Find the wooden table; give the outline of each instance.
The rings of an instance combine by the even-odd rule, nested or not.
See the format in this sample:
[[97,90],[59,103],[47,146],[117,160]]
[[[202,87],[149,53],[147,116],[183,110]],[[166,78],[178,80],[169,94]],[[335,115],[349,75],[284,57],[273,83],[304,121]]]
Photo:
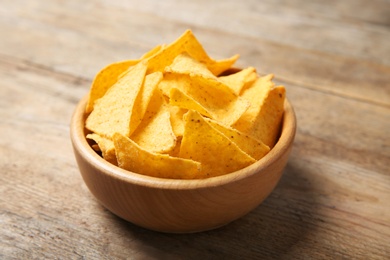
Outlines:
[[[118,1],[2,0],[0,9],[0,259],[289,259],[390,259],[390,2],[385,0],[311,1],[258,1],[254,0],[232,1]],[[77,168],[69,139],[69,121],[76,104],[87,92],[94,75],[107,64],[115,61],[137,58],[157,44],[170,43],[188,28],[192,30],[212,57],[218,59],[240,54],[238,66],[255,66],[260,74],[274,73],[276,82],[286,86],[287,94],[297,113],[298,129],[292,153],[281,182],[263,204],[244,217],[220,229],[201,233],[180,235],[153,232],[123,221],[99,205],[84,184]]]

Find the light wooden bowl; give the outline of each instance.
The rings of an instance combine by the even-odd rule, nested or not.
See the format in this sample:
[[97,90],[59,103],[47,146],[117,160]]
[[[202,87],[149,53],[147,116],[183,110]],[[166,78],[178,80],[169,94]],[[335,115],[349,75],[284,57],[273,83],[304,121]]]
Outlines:
[[186,233],[203,231],[213,229],[229,223],[243,216],[258,206],[272,191],[278,182],[286,165],[295,135],[296,127],[296,118],[292,107],[286,99],[283,123],[279,140],[275,146],[265,157],[253,164],[241,170],[226,175],[200,180],[174,180],[151,177],[127,171],[108,163],[91,148],[85,137],[85,109],[87,97],[84,97],[77,106],[71,120],[70,131],[74,152],[81,174],[87,186],[91,192],[101,204],[113,213],[122,218],[135,224],[151,230],[174,233]]

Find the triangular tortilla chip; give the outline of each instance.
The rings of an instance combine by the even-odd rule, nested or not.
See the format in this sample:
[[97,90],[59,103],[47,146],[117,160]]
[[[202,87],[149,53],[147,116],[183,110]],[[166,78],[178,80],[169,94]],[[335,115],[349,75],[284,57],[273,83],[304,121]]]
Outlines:
[[118,133],[115,133],[113,137],[119,167],[137,173],[160,178],[181,179],[192,179],[203,178],[200,163],[195,161],[176,157],[172,157],[166,154],[162,154],[152,153],[142,148],[129,138]]
[[216,121],[209,119],[205,118],[206,122],[207,122],[213,127],[219,131],[223,134],[233,142],[242,150],[249,155],[255,159],[258,160],[265,156],[269,152],[270,148],[262,142],[255,139],[237,130],[227,126],[221,124]]
[[196,110],[202,114],[221,122],[226,125],[231,125],[234,123],[243,115],[250,105],[248,101],[240,97],[226,94],[226,92],[222,92],[213,86],[215,82],[212,80],[190,80],[187,75],[175,76],[176,79],[174,83],[169,86],[175,86],[180,87],[171,89],[170,96],[170,104],[179,106],[183,108]]
[[170,92],[170,104],[174,106],[178,106],[180,108],[186,109],[195,110],[204,115],[210,117],[214,117],[206,110],[208,109],[204,107],[199,103],[191,97],[187,95],[178,89],[176,88],[172,88]]
[[131,136],[131,139],[144,149],[154,153],[166,153],[170,151],[175,147],[176,143],[176,137],[172,129],[170,119],[170,115],[169,111],[165,112],[155,114],[152,118],[147,117],[141,124],[137,129]]
[[150,101],[157,86],[162,79],[163,76],[161,72],[156,72],[146,76],[142,87],[137,96],[134,104],[133,111],[131,118],[129,135],[131,135],[141,122],[143,118],[148,107]]
[[180,37],[170,44],[162,48],[157,52],[153,55],[147,58],[149,62],[148,74],[157,71],[163,71],[166,66],[170,65],[176,56],[182,53],[188,53],[192,57],[197,60],[207,65],[214,74],[214,75],[218,75],[222,72],[226,70],[233,65],[238,58],[238,54],[226,60],[216,61],[210,58],[202,46],[193,34],[191,30],[186,30]]
[[186,53],[183,53],[176,56],[171,65],[167,66],[164,71],[167,72],[180,74],[184,74],[188,75],[192,77],[196,76],[200,76],[206,78],[218,79],[217,78],[207,67],[206,64],[203,63],[197,60],[190,56]]
[[232,127],[238,130],[247,134],[251,134],[251,130],[250,130],[253,126],[255,120],[260,112],[261,108],[263,105],[264,101],[274,84],[271,80],[266,80],[262,77],[257,79],[252,85],[246,88],[243,92],[241,96],[250,102],[250,106],[239,119],[239,120],[234,123]]
[[283,116],[284,110],[285,93],[285,89],[283,86],[279,86],[272,89],[269,93],[263,104],[262,108],[255,121],[251,130],[251,135],[255,138],[262,141],[262,142],[270,147],[273,147],[277,141],[277,137],[279,136],[281,124]]
[[236,95],[240,94],[243,87],[249,82],[255,81],[254,77],[256,77],[256,69],[252,67],[248,67],[248,68],[242,70],[236,73],[225,76],[219,77],[219,80],[226,84]]
[[165,70],[166,73],[178,74],[187,75],[189,76],[191,81],[196,81],[200,84],[204,83],[210,85],[217,91],[222,92],[220,93],[226,92],[225,95],[227,95],[231,98],[234,99],[236,95],[233,92],[223,81],[220,81],[218,77],[214,76],[212,72],[210,72],[206,65],[189,56],[186,52],[176,57],[171,65],[166,67]]
[[86,121],[86,128],[93,132],[105,137],[111,138],[113,134],[117,132],[129,137],[130,129],[130,124],[135,100],[143,83],[147,67],[146,62],[141,62],[136,65],[128,69],[127,73],[116,83],[110,88],[104,96],[95,102],[94,109],[88,117]]
[[181,54],[176,57],[172,64],[165,69],[165,78],[159,86],[165,93],[176,87],[176,90],[170,92],[170,100],[171,104],[179,106],[183,108],[196,110],[203,115],[210,117],[227,125],[230,125],[237,121],[250,105],[249,102],[235,95],[232,90],[209,71],[206,66],[186,54]]
[[[274,87],[272,82],[264,81],[256,81],[259,83],[245,91],[244,94],[253,96],[254,107],[251,106],[247,111],[247,112],[232,126],[240,131],[245,133],[256,139],[261,141],[272,149],[277,140],[276,139],[279,134],[280,125],[284,111],[285,90],[284,86]],[[260,103],[255,103],[256,100]]]
[[176,141],[176,137],[174,133],[171,125],[169,108],[164,98],[162,93],[156,88],[151,98],[145,114],[141,122],[138,127],[130,137],[134,141],[143,148],[148,150],[152,152],[161,153],[167,153],[175,147]]
[[215,75],[217,76],[232,67],[232,65],[236,62],[239,57],[239,55],[235,55],[227,59],[220,60],[214,61],[216,62],[211,62],[207,64],[208,69]]
[[190,109],[184,117],[185,121],[185,129],[180,148],[180,157],[201,162],[202,166],[202,171],[209,177],[217,176],[236,171],[250,165],[256,160],[243,151],[233,142],[223,134],[208,124],[198,112],[191,110]]
[[169,108],[171,123],[174,134],[175,132],[176,137],[180,137],[183,136],[184,130],[184,121],[183,117],[187,110],[176,106],[169,106]]
[[133,66],[139,62],[139,60],[128,60],[124,61],[113,63],[107,66],[100,71],[95,77],[90,89],[88,102],[86,108],[86,113],[90,113],[93,109],[95,101],[99,99],[104,96],[108,89],[115,84],[122,73],[126,71],[129,67]]

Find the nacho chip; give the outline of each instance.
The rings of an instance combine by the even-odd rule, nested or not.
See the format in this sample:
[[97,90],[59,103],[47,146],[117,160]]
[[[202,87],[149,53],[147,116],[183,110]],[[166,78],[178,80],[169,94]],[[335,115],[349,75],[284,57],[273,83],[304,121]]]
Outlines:
[[233,65],[238,58],[238,54],[226,60],[216,61],[210,58],[207,54],[202,46],[193,34],[191,30],[187,30],[176,40],[172,43],[163,48],[153,55],[148,58],[149,64],[148,73],[159,71],[163,71],[165,67],[171,64],[175,58],[177,56],[182,53],[187,52],[190,56],[199,61],[207,65],[214,74],[214,75],[218,75],[222,72],[226,70]]
[[[284,110],[285,91],[284,86],[274,87],[272,82],[258,80],[256,86],[249,89],[244,93],[248,95],[252,92],[254,106],[249,108],[245,114],[232,126],[240,131],[241,131],[262,142],[272,148],[277,140],[276,139],[279,134],[280,124],[281,123]],[[259,103],[255,103],[256,99]]]
[[139,62],[139,60],[127,60],[124,61],[113,63],[109,65],[104,68],[96,75],[91,87],[89,94],[89,99],[86,108],[86,113],[90,113],[93,109],[95,101],[104,96],[108,89],[118,81],[118,77],[130,67],[133,66]]
[[250,105],[248,101],[240,97],[230,96],[223,92],[219,91],[212,86],[213,82],[206,81],[202,84],[196,81],[191,80],[187,75],[182,75],[177,77],[177,84],[173,84],[170,86],[179,86],[181,89],[172,88],[170,94],[170,104],[178,106],[182,108],[195,110],[204,115],[221,122],[226,125],[231,125],[237,121],[244,113]]
[[137,173],[160,178],[183,179],[194,179],[202,177],[201,170],[201,163],[191,160],[174,157],[164,154],[152,153],[142,148],[129,138],[118,133],[115,133],[113,137],[119,167]]
[[168,105],[165,100],[162,93],[156,88],[151,98],[145,114],[142,121],[134,132],[130,137],[134,141],[143,148],[148,150],[152,152],[160,153],[164,153],[168,152],[174,148],[176,143],[176,137],[173,131],[171,124],[170,117],[170,113]]
[[183,117],[187,110],[176,106],[170,106],[168,107],[170,114],[170,118],[173,131],[177,138],[183,136],[184,130],[184,121]]
[[193,58],[186,53],[183,53],[176,56],[171,65],[165,67],[164,72],[168,72],[173,73],[190,75],[188,76],[192,77],[198,76],[210,79],[216,79],[217,77],[211,72],[209,70],[205,64]]
[[141,62],[136,65],[129,68],[124,76],[108,90],[106,94],[100,99],[95,102],[94,109],[88,117],[86,121],[86,128],[93,132],[105,137],[111,138],[113,134],[117,132],[122,134],[128,136],[130,132],[130,125],[134,104],[138,93],[143,83],[147,67],[146,62]]
[[249,106],[249,102],[235,95],[230,88],[210,72],[205,65],[197,61],[185,54],[181,54],[175,58],[172,64],[165,69],[165,78],[159,86],[166,94],[169,90],[171,104],[179,106],[183,108],[196,110],[203,115],[207,116],[219,121],[223,122],[223,124],[230,125],[237,121]]
[[235,55],[231,57],[230,58],[213,62],[207,64],[208,69],[215,75],[217,76],[219,75],[230,68],[236,62],[239,57],[239,55]]
[[195,110],[204,115],[210,117],[214,117],[207,111],[208,110],[191,97],[187,95],[178,89],[176,88],[172,88],[170,92],[170,97],[169,95],[170,100],[170,104],[181,108]]
[[88,134],[86,137],[96,142],[99,147],[99,148],[102,153],[103,158],[109,162],[115,165],[117,165],[117,161],[114,144],[112,140],[105,138],[97,134]]
[[262,142],[255,139],[230,127],[225,126],[213,120],[205,118],[205,121],[211,125],[214,128],[219,131],[223,134],[233,142],[242,150],[249,155],[255,159],[258,160],[265,156],[269,152],[270,148]]
[[149,104],[155,90],[157,86],[162,79],[163,76],[161,72],[156,72],[146,76],[143,85],[136,98],[134,105],[130,123],[130,128],[129,135],[131,135],[141,122],[144,116]]
[[243,151],[233,142],[223,134],[208,124],[198,112],[191,110],[184,116],[185,122],[185,129],[180,149],[180,157],[183,158],[198,161],[202,164],[202,172],[209,177],[217,176],[236,171],[245,167],[255,162],[255,159],[250,156]]
[[279,86],[272,89],[269,93],[267,97],[264,102],[260,112],[255,121],[251,133],[256,139],[261,140],[270,147],[274,146],[276,142],[280,132],[280,128],[284,111],[285,92],[285,88],[283,86]]
[[207,65],[208,69],[215,75],[218,75],[232,66],[236,61],[239,57],[239,55],[235,55],[227,59],[217,61],[210,58],[205,51],[203,47],[192,32],[189,30],[184,33],[184,37],[183,37],[186,41],[184,46],[184,50],[192,57],[197,60]]
[[268,78],[261,77],[256,80],[252,85],[247,88],[245,88],[241,96],[250,102],[250,106],[239,119],[239,120],[232,125],[232,127],[246,134],[250,134],[253,127],[254,122],[260,112],[262,106],[266,97],[273,86],[273,81],[267,80]]
[[212,87],[217,91],[222,92],[226,92],[226,95],[230,96],[233,100],[235,95],[233,92],[228,86],[221,81],[209,71],[206,65],[184,53],[179,55],[174,59],[173,63],[165,68],[165,72],[168,73],[188,75],[191,81],[195,81],[199,84],[204,84],[202,83],[208,84]]
[[252,82],[257,78],[256,69],[252,67],[248,67],[248,68],[242,70],[236,73],[227,76],[223,76],[219,77],[219,80],[226,84],[236,95],[239,95],[244,86],[249,82]]
[[152,117],[148,117],[144,120],[131,137],[131,139],[144,149],[154,153],[166,153],[170,151],[175,147],[176,143],[176,137],[172,129],[170,119],[170,115],[169,111],[157,113]]
[[[162,72],[166,66],[170,65],[177,55],[186,51],[186,44],[192,44],[189,40],[192,36],[192,31],[188,30],[172,43],[163,48],[154,55],[153,55],[147,59],[149,64],[148,73],[150,73],[158,71]],[[199,56],[202,60],[207,56],[203,49],[199,49]]]

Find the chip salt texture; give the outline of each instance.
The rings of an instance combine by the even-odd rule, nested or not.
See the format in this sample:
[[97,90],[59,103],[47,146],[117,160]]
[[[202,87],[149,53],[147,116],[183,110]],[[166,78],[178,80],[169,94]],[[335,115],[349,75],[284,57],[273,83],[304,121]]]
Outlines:
[[272,74],[258,79],[248,88],[244,90],[242,97],[250,101],[251,105],[247,111],[243,115],[232,127],[244,133],[245,133],[271,147],[273,147],[276,141],[278,135],[284,109],[285,91],[283,85],[276,88],[272,80]]
[[91,87],[89,94],[88,102],[86,108],[86,113],[90,113],[93,109],[95,101],[104,96],[104,95],[110,87],[118,81],[118,77],[130,67],[138,63],[140,60],[128,60],[125,61],[113,63],[107,66],[103,69],[96,75]]
[[95,102],[95,105],[93,110],[86,120],[86,128],[93,132],[110,139],[114,133],[119,133],[128,136],[130,132],[130,123],[134,104],[138,93],[143,83],[147,67],[147,63],[141,62],[136,65],[128,69],[125,75],[116,83],[111,87],[103,97]]
[[214,60],[209,57],[202,46],[198,41],[193,34],[191,30],[186,30],[177,40],[170,44],[165,47],[161,48],[155,55],[148,57],[149,64],[148,73],[159,71],[163,71],[166,66],[170,65],[177,55],[184,53],[188,53],[192,57],[206,64],[210,68],[214,75],[218,75],[229,68],[235,63],[238,58],[238,55],[233,56],[230,58],[225,60],[217,61]]
[[223,134],[233,142],[241,149],[246,153],[252,157],[257,160],[261,159],[264,156],[269,152],[270,148],[262,142],[253,138],[248,135],[241,132],[235,129],[221,124],[216,121],[210,119],[204,118],[210,125]]
[[232,90],[209,71],[205,65],[182,53],[175,59],[172,64],[165,69],[167,76],[167,81],[177,82],[173,84],[168,83],[164,85],[164,92],[168,92],[169,88],[178,88],[174,92],[170,91],[170,100],[172,104],[180,106],[187,109],[194,109],[206,116],[210,117],[227,125],[231,125],[237,121],[250,105],[248,101],[235,95]]
[[143,84],[134,102],[133,113],[131,114],[130,129],[129,134],[130,136],[142,121],[149,105],[151,99],[154,93],[157,86],[162,79],[164,75],[160,72],[156,72],[146,76]]
[[142,147],[142,148],[155,153],[166,153],[170,151],[175,147],[176,143],[176,137],[173,131],[170,120],[170,115],[169,111],[155,113],[154,117],[148,118],[144,121],[145,123],[141,125],[131,137],[132,140]]
[[137,173],[160,178],[181,179],[193,179],[198,178],[201,173],[201,164],[195,161],[181,158],[174,157],[164,154],[152,153],[142,148],[129,138],[118,133],[115,133],[113,137],[119,167]]
[[257,139],[262,141],[265,144],[271,147],[273,147],[275,144],[279,135],[284,110],[285,90],[284,86],[279,86],[274,88],[269,91],[268,95],[264,101],[262,108],[260,112],[256,118],[254,124],[250,131],[252,136]]
[[241,169],[255,162],[255,159],[243,151],[233,142],[230,139],[207,123],[199,113],[190,109],[185,116],[185,129],[180,149],[180,157],[197,161],[202,164],[202,171],[209,177],[218,176]]

